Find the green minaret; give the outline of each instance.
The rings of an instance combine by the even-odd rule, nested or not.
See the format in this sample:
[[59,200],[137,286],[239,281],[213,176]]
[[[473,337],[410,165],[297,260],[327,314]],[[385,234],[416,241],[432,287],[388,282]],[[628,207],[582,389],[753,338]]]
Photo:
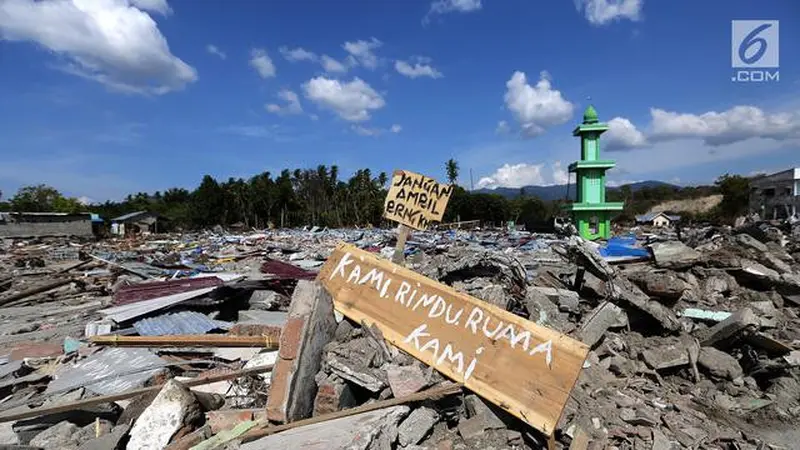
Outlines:
[[605,172],[616,165],[613,160],[604,160],[600,158],[600,135],[608,129],[608,124],[599,122],[597,113],[591,104],[584,112],[583,121],[573,132],[573,136],[579,136],[581,140],[581,160],[570,164],[569,173],[576,172],[576,179],[577,197],[575,202],[565,206],[571,212],[580,236],[590,240],[601,238],[606,239],[610,236],[610,226],[611,218],[615,211],[622,211],[624,204],[620,202],[606,202]]

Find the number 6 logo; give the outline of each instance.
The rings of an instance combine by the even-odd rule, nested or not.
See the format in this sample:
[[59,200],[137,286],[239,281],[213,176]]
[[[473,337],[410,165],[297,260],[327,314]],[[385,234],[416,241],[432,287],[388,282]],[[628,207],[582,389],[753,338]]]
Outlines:
[[[741,42],[738,49],[738,54],[741,61],[749,65],[753,64],[763,57],[767,49],[768,43],[763,37],[757,37],[761,32],[771,27],[771,23],[765,23],[752,30]],[[758,49],[749,57],[747,55],[747,51],[755,45],[758,45]]]
[[733,68],[753,69],[758,68],[778,68],[779,60],[779,20],[732,20],[731,47],[731,59]]

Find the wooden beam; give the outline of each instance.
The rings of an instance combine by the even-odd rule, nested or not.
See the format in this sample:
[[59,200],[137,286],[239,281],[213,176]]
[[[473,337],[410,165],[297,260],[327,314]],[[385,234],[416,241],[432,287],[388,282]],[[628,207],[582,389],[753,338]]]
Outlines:
[[[27,411],[0,415],[0,423],[14,421],[39,416],[49,415],[104,403],[127,399],[141,395],[159,391],[165,384],[160,384],[152,386],[128,391],[123,393],[94,397],[73,402],[51,406],[38,408]],[[271,371],[274,365],[265,365],[248,369],[244,369],[234,372],[218,375],[197,378],[180,383],[187,387],[192,387],[239,378]]]
[[38,286],[0,299],[0,306],[6,305],[13,302],[24,299],[28,297],[54,289],[70,283],[74,280],[71,278],[65,278],[67,279],[62,279],[43,285]]
[[258,336],[211,335],[180,335],[158,336],[137,336],[103,335],[90,337],[90,342],[97,345],[125,347],[241,347],[257,347],[275,350],[280,346],[277,337],[265,335]]

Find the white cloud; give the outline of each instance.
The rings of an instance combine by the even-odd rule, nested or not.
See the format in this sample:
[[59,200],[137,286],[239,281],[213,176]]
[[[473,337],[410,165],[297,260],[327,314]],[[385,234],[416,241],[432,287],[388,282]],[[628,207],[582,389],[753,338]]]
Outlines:
[[563,168],[560,161],[556,161],[552,167],[552,180],[554,185],[560,185],[567,184],[569,180],[569,174],[567,170]]
[[499,121],[495,130],[496,134],[504,135],[509,133],[510,132],[510,128],[508,124],[505,120],[500,120],[502,121]]
[[394,133],[398,133],[402,130],[402,126],[396,124],[392,125],[389,129],[385,129],[374,127],[367,127],[355,124],[350,127],[354,132],[362,136],[376,137],[382,134],[387,132]]
[[338,114],[342,119],[353,122],[361,122],[370,119],[370,111],[381,109],[386,105],[382,96],[378,93],[368,84],[359,78],[355,78],[351,81],[345,83],[338,80],[330,79],[320,76],[311,79],[303,85],[306,97],[318,105],[332,110]]
[[655,140],[669,140],[685,138],[701,138],[707,145],[716,146],[728,144],[752,138],[767,138],[781,141],[794,138],[800,138],[800,115],[788,113],[767,114],[759,108],[752,106],[736,106],[720,113],[712,111],[700,115],[675,113],[656,108],[651,109],[651,124],[650,139]]
[[615,117],[608,122],[609,129],[602,137],[603,146],[605,150],[612,151],[640,148],[644,147],[648,145],[647,140],[643,133],[636,128],[628,119],[620,117]]
[[360,40],[353,42],[346,42],[341,46],[349,53],[348,61],[350,61],[352,65],[358,64],[368,69],[374,69],[378,67],[379,59],[373,51],[382,46],[382,42],[373,37],[368,41]]
[[400,60],[395,61],[395,68],[397,72],[405,76],[413,79],[419,77],[429,77],[434,79],[443,77],[442,73],[430,65],[430,58],[420,57],[413,57],[411,62]]
[[206,48],[207,52],[209,53],[217,56],[224,60],[224,59],[228,58],[227,57],[226,53],[222,52],[217,46],[209,44]]
[[94,200],[91,198],[87,196],[81,196],[77,198],[77,199],[79,203],[85,206],[87,206],[94,203]]
[[305,61],[309,61],[313,62],[318,60],[318,56],[314,53],[299,47],[294,49],[290,49],[286,47],[281,47],[279,50],[285,59],[291,62]]
[[544,164],[540,164],[536,165],[532,164],[521,163],[516,165],[505,164],[490,176],[481,178],[477,184],[477,188],[488,188],[493,189],[499,187],[504,187],[517,188],[529,185],[543,185],[545,181],[542,172]]
[[298,95],[294,92],[290,90],[285,89],[278,92],[278,97],[286,102],[285,107],[277,104],[270,104],[266,105],[266,108],[269,112],[281,115],[292,114],[299,114],[303,112],[303,109],[299,101]]
[[644,0],[574,0],[578,11],[583,11],[586,18],[592,25],[604,25],[616,20],[628,19],[632,21],[638,21],[641,17],[641,11]]
[[531,137],[539,135],[545,132],[546,128],[567,122],[573,115],[574,105],[563,98],[561,92],[552,88],[549,76],[545,71],[541,72],[540,79],[535,86],[528,85],[525,73],[516,71],[506,84],[507,90],[505,96],[505,102],[506,106],[520,124],[524,135]]
[[609,132],[604,136],[605,148],[610,151],[628,150],[647,147],[656,142],[670,141],[686,139],[700,139],[706,146],[719,147],[754,138],[771,139],[777,141],[787,141],[800,138],[800,114],[786,112],[770,114],[755,106],[735,106],[720,113],[714,111],[698,114],[670,112],[657,108],[651,108],[651,121],[645,132],[641,131],[626,118],[617,117],[609,121]]
[[321,58],[321,63],[325,71],[329,73],[344,73],[348,71],[348,67],[341,62],[327,55],[323,55]]
[[275,77],[276,73],[275,65],[264,49],[258,48],[251,49],[250,65],[256,70],[260,77],[266,79],[266,78]]
[[9,41],[27,41],[34,42],[51,51],[65,57],[70,63],[63,69],[70,73],[99,82],[113,89],[128,92],[151,94],[163,94],[180,89],[197,80],[197,73],[194,68],[172,54],[165,38],[149,13],[167,15],[172,12],[165,0],[54,0],[44,1],[22,0],[2,0],[0,4],[0,38]]
[[430,9],[423,19],[423,24],[428,23],[431,17],[437,14],[444,14],[453,12],[464,13],[474,12],[482,9],[482,5],[481,0],[436,0],[431,3]]

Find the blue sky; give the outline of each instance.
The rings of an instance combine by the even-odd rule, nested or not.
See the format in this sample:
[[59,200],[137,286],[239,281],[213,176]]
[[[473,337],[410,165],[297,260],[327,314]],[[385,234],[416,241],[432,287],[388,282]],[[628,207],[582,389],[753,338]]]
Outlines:
[[[266,170],[336,164],[345,176],[362,167],[390,172],[398,167],[444,178],[444,161],[454,157],[461,165],[460,184],[470,187],[469,168],[478,187],[563,183],[566,166],[579,156],[579,142],[570,134],[590,101],[612,129],[604,135],[604,156],[617,160],[619,166],[608,175],[611,183],[656,179],[684,184],[709,183],[724,171],[746,174],[800,165],[800,60],[789,57],[800,53],[800,2],[788,0],[710,2],[634,0],[294,0],[0,0],[0,190],[9,198],[22,184],[47,183],[70,195],[98,200],[118,199],[130,192],[163,190],[173,186],[194,188],[206,173],[219,178],[248,177]],[[732,82],[731,19],[779,20],[779,82]]]

